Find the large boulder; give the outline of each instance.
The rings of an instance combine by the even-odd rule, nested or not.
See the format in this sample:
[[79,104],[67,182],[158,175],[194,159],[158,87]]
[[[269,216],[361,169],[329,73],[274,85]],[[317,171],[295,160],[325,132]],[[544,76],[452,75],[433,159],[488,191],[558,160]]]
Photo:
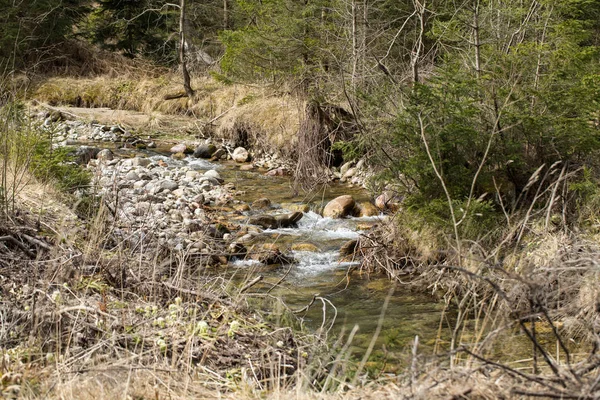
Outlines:
[[249,151],[242,147],[237,147],[233,152],[232,156],[233,160],[239,163],[247,162],[249,158]]
[[201,144],[201,145],[197,147],[194,151],[193,156],[197,158],[201,158],[208,159],[212,158],[213,156],[217,150],[216,146],[213,144]]
[[325,207],[323,211],[323,216],[330,218],[343,218],[348,216],[353,215],[356,204],[352,196],[348,195],[342,195],[330,201]]

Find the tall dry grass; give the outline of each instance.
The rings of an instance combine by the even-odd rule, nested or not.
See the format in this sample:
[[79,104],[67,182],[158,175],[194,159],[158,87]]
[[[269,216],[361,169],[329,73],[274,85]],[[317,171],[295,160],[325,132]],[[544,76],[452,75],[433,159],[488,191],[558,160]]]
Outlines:
[[165,101],[165,96],[181,92],[181,78],[176,73],[167,73],[158,77],[148,76],[123,75],[116,77],[108,75],[86,78],[55,77],[46,79],[38,84],[31,98],[53,105],[64,105],[80,107],[107,107],[117,110],[131,110],[153,115],[155,120],[160,120],[160,115],[184,115],[193,119],[199,135],[209,134],[229,141],[233,144],[251,146],[257,149],[288,156],[296,153],[296,136],[300,123],[301,114],[304,109],[304,100],[288,94],[275,92],[270,88],[221,83],[210,77],[197,77],[192,80],[192,86],[197,91],[193,100],[186,97]]

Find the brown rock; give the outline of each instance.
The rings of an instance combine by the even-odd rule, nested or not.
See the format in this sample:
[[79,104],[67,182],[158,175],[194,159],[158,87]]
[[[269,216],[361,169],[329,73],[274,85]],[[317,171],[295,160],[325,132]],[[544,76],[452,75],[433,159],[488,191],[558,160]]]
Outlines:
[[354,211],[355,206],[355,202],[351,195],[344,195],[336,198],[330,201],[325,207],[323,211],[323,216],[331,218],[342,218],[351,215]]
[[378,208],[376,206],[369,202],[362,202],[357,205],[358,211],[358,216],[361,217],[377,216],[380,212]]
[[251,210],[249,205],[244,203],[244,204],[237,205],[234,207],[236,211],[242,212]]
[[345,243],[344,244],[340,249],[340,255],[341,257],[345,257],[353,255],[356,251],[358,246],[358,241],[356,240],[351,240]]
[[260,262],[267,265],[282,264],[289,264],[294,262],[293,258],[282,253],[278,247],[272,244],[254,245],[248,253],[247,258]]
[[265,229],[273,229],[278,228],[279,224],[275,217],[268,215],[260,215],[258,216],[254,216],[249,219],[248,223],[253,225],[257,225],[260,226]]
[[244,164],[246,165],[241,165],[240,168],[241,171],[250,171],[254,169],[254,166],[251,164]]
[[291,249],[295,251],[299,251],[318,252],[319,248],[315,245],[311,243],[296,243],[292,245]]
[[294,225],[303,218],[303,213],[298,211],[288,215],[281,215],[276,217],[276,220],[279,227],[286,228]]
[[290,175],[290,172],[285,169],[286,168],[280,167],[279,168],[273,169],[264,174],[267,176],[285,176]]

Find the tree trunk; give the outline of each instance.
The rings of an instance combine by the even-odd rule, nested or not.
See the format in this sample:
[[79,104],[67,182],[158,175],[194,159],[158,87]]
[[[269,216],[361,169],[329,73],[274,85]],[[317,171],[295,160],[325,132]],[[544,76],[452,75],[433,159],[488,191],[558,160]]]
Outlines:
[[194,91],[191,87],[191,80],[189,72],[187,68],[185,53],[186,37],[185,30],[186,2],[185,0],[180,0],[180,19],[179,23],[180,31],[180,37],[179,60],[181,65],[183,77],[183,84],[187,97],[191,99],[194,95]]
[[413,48],[412,56],[411,61],[412,77],[415,84],[419,82],[419,59],[420,59],[423,46],[423,38],[425,31],[425,13],[426,9],[425,4],[425,0],[421,3],[417,0],[413,0],[415,9],[419,23],[417,40]]

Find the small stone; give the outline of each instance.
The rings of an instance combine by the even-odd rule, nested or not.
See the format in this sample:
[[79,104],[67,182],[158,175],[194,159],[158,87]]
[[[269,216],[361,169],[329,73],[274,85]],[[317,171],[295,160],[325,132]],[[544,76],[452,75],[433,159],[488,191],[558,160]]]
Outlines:
[[179,186],[177,183],[171,180],[165,180],[160,183],[160,188],[164,190],[172,191],[178,188]]
[[187,171],[185,175],[186,178],[194,180],[194,179],[198,178],[199,175],[200,177],[200,173],[196,171],[192,170],[191,171]]
[[125,179],[129,181],[139,181],[140,179],[139,175],[134,171],[130,171],[125,175]]
[[344,164],[340,167],[340,171],[339,171],[342,176],[344,176],[347,171],[351,169],[351,168],[354,164],[354,161],[351,161]]
[[204,176],[209,177],[211,177],[220,181],[223,181],[219,173],[215,170],[209,170],[204,173]]
[[240,168],[241,171],[250,171],[254,169],[254,166],[251,164],[243,164],[245,165],[241,165]]
[[351,178],[352,177],[356,174],[357,171],[356,168],[350,168],[341,176],[342,180]]
[[99,151],[97,155],[96,156],[97,159],[101,161],[108,161],[113,160],[114,156],[113,152],[109,149],[104,149],[100,151]]
[[152,161],[147,158],[137,157],[135,157],[131,159],[131,165],[135,167],[147,167],[151,162]]
[[214,159],[218,160],[224,157],[227,153],[224,149],[220,148],[216,150],[212,156]]

